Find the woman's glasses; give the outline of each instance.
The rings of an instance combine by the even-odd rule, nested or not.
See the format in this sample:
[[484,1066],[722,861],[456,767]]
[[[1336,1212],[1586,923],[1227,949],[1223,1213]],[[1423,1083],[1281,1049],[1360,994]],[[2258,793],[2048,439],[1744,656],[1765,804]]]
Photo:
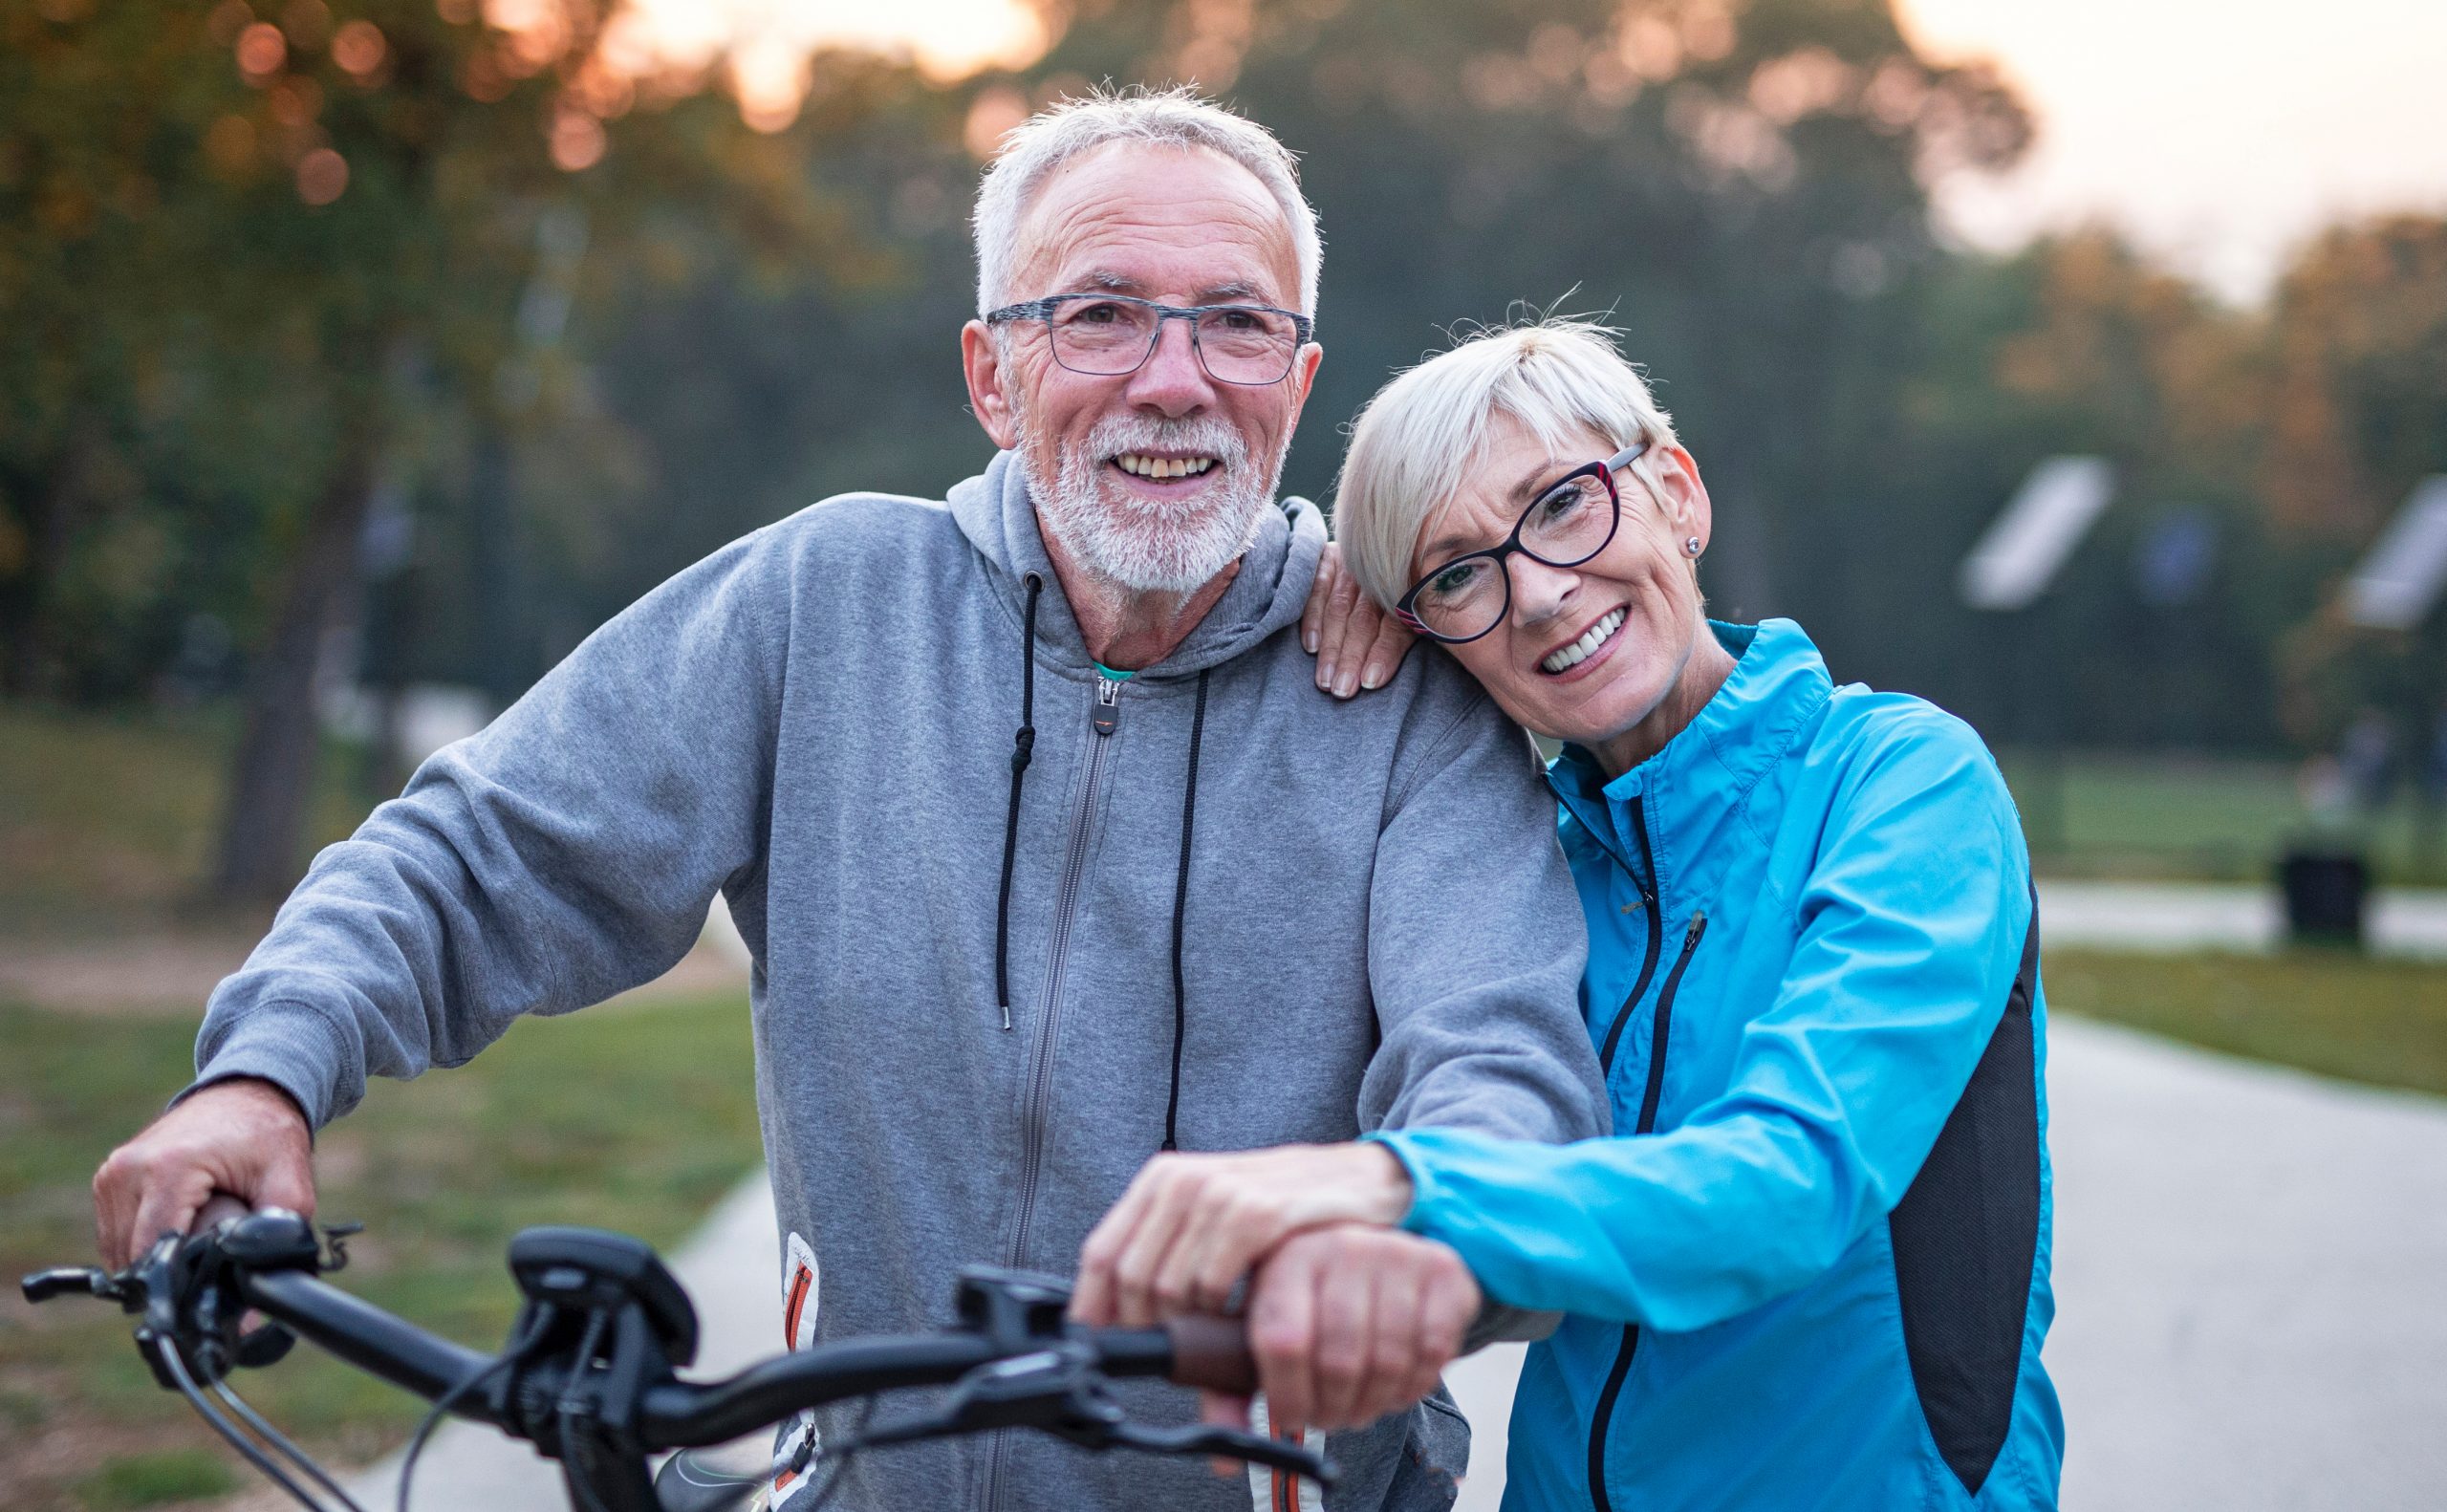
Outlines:
[[1527,508],[1504,543],[1451,559],[1420,578],[1396,605],[1396,615],[1414,630],[1446,644],[1466,643],[1492,632],[1508,615],[1511,585],[1505,560],[1516,551],[1550,567],[1572,568],[1588,561],[1609,546],[1619,523],[1619,492],[1613,475],[1647,451],[1649,443],[1644,440],[1603,461],[1591,463],[1543,488]]

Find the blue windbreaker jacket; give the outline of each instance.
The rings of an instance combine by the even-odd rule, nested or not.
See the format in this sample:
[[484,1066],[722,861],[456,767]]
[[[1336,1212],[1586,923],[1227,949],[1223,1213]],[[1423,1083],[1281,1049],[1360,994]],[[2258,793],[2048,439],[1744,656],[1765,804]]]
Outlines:
[[1494,1300],[1570,1314],[1553,1337],[1529,1351],[1511,1418],[1505,1507],[1628,1512],[1739,1508],[2052,1508],[2056,1502],[2063,1422],[2039,1353],[2051,1315],[2044,1053],[2034,896],[2019,820],[1993,760],[1969,726],[1920,700],[1832,681],[1800,627],[1773,619],[1755,627],[1715,625],[1738,667],[1694,723],[1647,763],[1609,784],[1584,751],[1569,750],[1550,769],[1592,942],[1582,1005],[1607,1074],[1617,1136],[1548,1147],[1440,1129],[1382,1134],[1417,1183],[1407,1227],[1456,1247]]

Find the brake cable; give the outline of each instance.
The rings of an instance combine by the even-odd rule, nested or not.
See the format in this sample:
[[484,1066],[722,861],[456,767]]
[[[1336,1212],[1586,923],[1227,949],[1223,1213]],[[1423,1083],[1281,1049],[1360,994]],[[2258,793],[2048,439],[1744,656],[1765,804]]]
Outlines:
[[558,1317],[557,1308],[545,1303],[529,1314],[528,1323],[495,1357],[468,1374],[439,1397],[417,1428],[403,1458],[394,1512],[407,1512],[414,1471],[431,1435],[449,1408],[500,1371],[522,1363]]
[[[324,1505],[293,1480],[279,1463],[235,1427],[201,1391],[172,1339],[157,1335],[152,1341],[156,1356],[199,1415],[249,1462],[310,1512],[328,1512]],[[329,1485],[328,1478],[309,1462],[310,1474]]]

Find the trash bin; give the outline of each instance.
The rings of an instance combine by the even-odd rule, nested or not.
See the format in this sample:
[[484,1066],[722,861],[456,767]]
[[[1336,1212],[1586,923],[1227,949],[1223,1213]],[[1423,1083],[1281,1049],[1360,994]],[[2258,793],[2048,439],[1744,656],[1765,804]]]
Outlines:
[[2361,947],[2365,944],[2365,918],[2370,881],[2369,864],[2359,852],[2338,848],[2297,846],[2282,855],[2277,869],[2289,936],[2293,942]]

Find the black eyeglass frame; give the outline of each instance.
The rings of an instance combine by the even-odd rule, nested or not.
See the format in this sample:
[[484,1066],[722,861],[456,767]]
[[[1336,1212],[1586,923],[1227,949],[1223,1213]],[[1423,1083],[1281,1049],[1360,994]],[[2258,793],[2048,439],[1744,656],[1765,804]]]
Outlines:
[[[1259,304],[1238,303],[1180,307],[1122,294],[1085,292],[1054,294],[1000,308],[983,317],[989,326],[1021,319],[1038,319],[1046,326],[1050,350],[1064,370],[1094,377],[1124,377],[1138,371],[1153,355],[1162,336],[1166,320],[1180,318],[1188,321],[1193,349],[1202,369],[1213,381],[1260,388],[1284,381],[1296,366],[1299,351],[1310,341],[1315,327],[1312,318],[1288,310]],[[1110,374],[1076,368],[1062,360],[1052,329],[1052,317],[1065,301],[1089,300],[1136,306],[1155,312],[1159,318],[1146,348],[1133,365]],[[1293,323],[1295,341],[1281,374],[1265,380],[1226,378],[1216,373],[1205,357],[1199,337],[1199,317],[1209,313],[1243,312],[1287,317]]]
[[[1651,443],[1645,438],[1613,456],[1576,468],[1537,488],[1505,541],[1495,546],[1451,558],[1423,574],[1395,606],[1396,616],[1416,633],[1446,645],[1467,644],[1494,632],[1508,618],[1512,587],[1505,559],[1516,551],[1547,566],[1567,569],[1582,565],[1604,551],[1620,529],[1620,491],[1613,475],[1649,451]],[[1598,477],[1608,493],[1612,514],[1605,537],[1588,551],[1569,560],[1554,560],[1526,546],[1522,536],[1530,514],[1559,487],[1589,475]],[[1462,563],[1482,558],[1494,560],[1504,588],[1504,603],[1486,628],[1470,636],[1451,637],[1433,630],[1414,612],[1415,601],[1433,579]]]

